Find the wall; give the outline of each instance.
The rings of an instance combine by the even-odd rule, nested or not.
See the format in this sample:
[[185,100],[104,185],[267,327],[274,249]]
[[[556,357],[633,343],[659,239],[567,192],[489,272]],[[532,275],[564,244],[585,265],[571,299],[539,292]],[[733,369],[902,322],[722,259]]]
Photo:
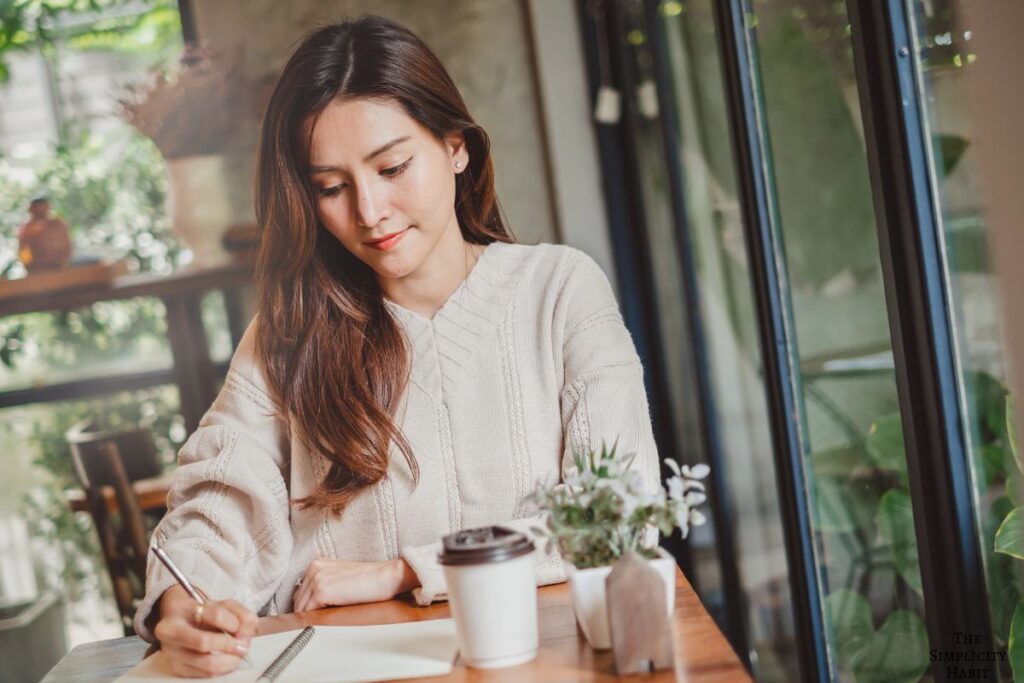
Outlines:
[[[247,74],[255,77],[278,73],[302,36],[317,26],[366,13],[378,14],[401,22],[422,38],[442,59],[462,93],[473,116],[491,136],[499,199],[512,230],[520,242],[558,241],[559,237],[542,134],[537,89],[531,63],[530,38],[523,4],[518,0],[339,0],[327,3],[316,0],[296,0],[284,3],[273,0],[226,1],[222,0],[193,0],[198,38],[230,57],[238,52]],[[250,183],[252,164],[251,155],[235,167],[236,193],[251,205]]]

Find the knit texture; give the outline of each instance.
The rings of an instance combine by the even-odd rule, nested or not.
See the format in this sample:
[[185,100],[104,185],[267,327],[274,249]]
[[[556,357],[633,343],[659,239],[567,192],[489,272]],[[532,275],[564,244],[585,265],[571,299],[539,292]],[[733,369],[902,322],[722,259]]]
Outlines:
[[[264,615],[291,611],[295,584],[316,557],[363,561],[405,558],[421,582],[413,595],[420,605],[446,597],[443,573],[437,561],[441,537],[460,529],[501,523],[525,532],[541,524],[525,499],[538,483],[556,484],[573,470],[572,452],[617,442],[620,452],[638,454],[633,463],[652,488],[658,484],[659,469],[640,362],[606,276],[591,257],[561,244],[530,246],[493,243],[485,249],[470,274],[431,320],[389,301],[387,305],[408,339],[412,359],[411,374],[396,416],[420,466],[418,485],[397,449],[392,449],[387,478],[360,493],[340,516],[288,503],[309,494],[324,477],[328,464],[287,430],[270,394],[255,353],[254,326],[250,326],[234,356],[223,389],[181,451],[168,502],[169,509],[154,536],[200,589],[214,599],[232,598]],[[147,619],[157,598],[175,581],[159,563],[150,560],[146,594],[136,614],[136,631],[152,641]],[[536,571],[538,585],[565,580],[560,559],[542,548],[537,554]]]

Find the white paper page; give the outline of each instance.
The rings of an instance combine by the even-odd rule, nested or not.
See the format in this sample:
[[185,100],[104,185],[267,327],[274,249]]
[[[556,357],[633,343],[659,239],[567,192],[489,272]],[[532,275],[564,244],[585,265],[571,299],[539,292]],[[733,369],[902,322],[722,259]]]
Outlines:
[[[356,683],[395,679],[445,675],[451,671],[457,648],[453,619],[443,619],[373,626],[317,626],[314,636],[302,651],[277,679],[278,683]],[[253,683],[259,675],[301,631],[296,630],[254,638],[250,654],[252,668],[241,667],[230,675],[206,680],[217,683]],[[181,680],[172,675],[162,652],[157,652],[121,676],[115,683],[158,683]]]

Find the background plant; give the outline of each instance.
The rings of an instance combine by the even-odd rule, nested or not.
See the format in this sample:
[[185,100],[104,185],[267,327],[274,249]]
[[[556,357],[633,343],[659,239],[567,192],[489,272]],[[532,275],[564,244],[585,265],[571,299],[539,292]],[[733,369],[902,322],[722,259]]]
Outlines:
[[[131,268],[140,272],[171,272],[179,263],[181,249],[171,230],[164,209],[167,187],[162,159],[150,141],[126,130],[119,139],[110,141],[83,132],[73,136],[73,144],[56,146],[52,156],[39,160],[29,169],[15,167],[0,158],[0,275],[20,275],[23,271],[16,254],[17,229],[25,219],[30,198],[41,193],[49,196],[55,212],[69,222],[76,255],[93,254],[109,258],[126,258]],[[128,302],[105,302],[86,308],[53,314],[28,314],[0,319],[0,362],[8,370],[16,369],[19,357],[31,356],[39,366],[74,366],[86,359],[119,358],[141,346],[157,344],[166,335],[162,305],[155,300],[141,299]],[[0,367],[0,383],[4,383],[4,370]]]
[[[12,53],[36,50],[51,53],[60,45],[79,50],[101,49],[109,51],[159,53],[180,38],[181,29],[176,0],[151,0],[141,3],[137,0],[3,0],[0,4],[0,84],[10,77],[10,65],[7,57]],[[145,11],[138,11],[140,3],[146,7]]]
[[[1013,401],[1008,399],[1006,403],[1005,431],[1008,457],[1003,458],[1006,476],[1005,483],[1005,494],[994,501],[986,525],[986,536],[992,541],[990,546],[997,555],[989,561],[989,592],[993,599],[1001,601],[998,612],[1000,629],[1006,628],[1004,633],[1014,680],[1024,680],[1024,602],[1016,580],[1021,564],[1014,565],[1013,560],[1024,560],[1024,474],[1024,463],[1018,447],[1017,432],[1015,427]],[[998,519],[998,526],[992,537],[988,535]],[[997,613],[994,605],[992,615],[995,623]]]
[[[105,430],[137,425],[149,429],[164,467],[169,466],[185,437],[185,428],[179,413],[176,392],[172,387],[160,387],[137,392],[123,393],[103,398],[67,402],[53,405],[27,424],[6,423],[0,432],[7,443],[20,441],[33,448],[36,454],[32,464],[45,474],[43,481],[23,496],[23,513],[34,540],[43,545],[41,574],[45,586],[61,590],[73,602],[89,591],[109,592],[109,585],[99,578],[105,576],[95,533],[88,514],[71,512],[63,492],[79,487],[72,470],[70,450],[64,438],[66,431],[77,422],[87,418]],[[27,428],[27,434],[13,433]]]
[[[847,569],[843,583],[834,587],[824,601],[839,668],[852,674],[857,683],[919,680],[929,666],[928,633],[921,617],[924,604],[900,413],[892,412],[876,418],[862,438],[854,438],[848,446],[812,454],[818,527],[833,553],[825,560]],[[985,371],[966,375],[967,393],[972,399],[968,412],[972,417],[972,451],[976,496],[983,513],[981,533],[988,551],[985,559],[993,630],[997,645],[1006,646],[1011,640],[1011,620],[1021,597],[1010,557],[998,554],[993,547],[997,529],[1015,504],[1011,495],[1020,486],[1012,451],[1006,386]],[[837,569],[829,574],[843,576]]]
[[601,450],[574,455],[575,472],[566,478],[563,484],[539,488],[530,496],[535,505],[546,514],[546,528],[534,530],[557,546],[563,558],[580,568],[608,566],[630,550],[652,559],[656,553],[656,543],[648,543],[652,526],[668,536],[678,525],[685,539],[690,527],[705,523],[704,515],[694,508],[705,500],[704,487],[701,481],[709,472],[707,465],[680,468],[672,459],[664,460],[674,475],[666,481],[667,489],[647,490],[641,473],[629,468],[635,456],[617,457],[615,445],[609,450],[603,444]]
[[129,86],[119,102],[120,112],[123,119],[152,141],[166,160],[190,156],[223,153],[234,147],[245,150],[252,133],[251,126],[258,120],[267,84],[252,80],[243,73],[238,59],[228,60],[206,49],[187,46],[175,69],[155,68],[146,80]]

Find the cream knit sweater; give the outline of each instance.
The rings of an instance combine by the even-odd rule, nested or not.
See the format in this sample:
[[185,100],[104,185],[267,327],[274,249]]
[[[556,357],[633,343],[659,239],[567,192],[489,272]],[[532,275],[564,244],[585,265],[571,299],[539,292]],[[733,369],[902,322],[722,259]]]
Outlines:
[[[437,560],[441,536],[462,528],[502,523],[525,531],[538,524],[525,499],[538,482],[557,483],[572,467],[571,453],[617,440],[621,452],[639,454],[634,463],[655,487],[660,473],[639,360],[606,276],[592,259],[576,249],[557,245],[524,246],[495,243],[488,246],[467,278],[431,320],[388,301],[388,306],[407,336],[412,355],[411,376],[396,417],[418,461],[421,479],[415,487],[404,459],[393,450],[387,478],[358,495],[340,516],[289,505],[289,500],[307,495],[326,474],[326,462],[284,429],[254,353],[254,329],[251,325],[235,354],[221,392],[180,453],[165,516],[154,535],[196,585],[214,599],[234,598],[260,614],[290,612],[295,583],[315,557],[368,561],[404,557],[422,583],[413,595],[421,605],[446,596],[444,578]],[[150,560],[146,594],[136,614],[136,629],[144,638],[153,639],[145,621],[158,597],[175,581],[160,564]],[[565,580],[559,558],[539,551],[536,564],[537,582],[544,584]]]

